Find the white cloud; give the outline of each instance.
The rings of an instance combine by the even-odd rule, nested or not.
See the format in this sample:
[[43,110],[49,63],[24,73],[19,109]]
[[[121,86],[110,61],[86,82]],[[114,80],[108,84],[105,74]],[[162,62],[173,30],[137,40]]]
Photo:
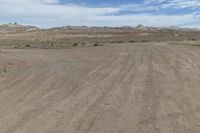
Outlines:
[[187,8],[195,8],[200,7],[200,1],[198,0],[189,0],[191,1],[185,0],[174,0],[170,1],[167,3],[161,6],[164,8],[174,8],[178,9]]
[[58,5],[59,1],[55,0],[10,0],[6,1],[0,1],[0,16],[1,20],[9,20],[11,21],[16,19],[17,22],[17,20],[26,22],[29,21],[35,22],[35,24],[43,26],[51,26],[50,22],[52,25],[69,24],[73,25],[74,24],[80,24],[82,23],[81,19],[84,20],[92,17],[110,14],[119,11],[119,10],[120,9],[111,7],[99,8],[82,7],[80,6],[74,5],[68,4],[70,5]]
[[[127,25],[134,26],[138,24],[142,24],[150,26],[168,26],[175,25],[173,26],[185,25],[189,23],[198,21],[199,16],[198,13],[194,13],[182,15],[169,15],[159,14],[155,15],[150,13],[150,10],[159,11],[159,8],[155,9],[151,6],[147,2],[139,5],[137,4],[124,5],[116,7],[97,7],[99,8],[75,5],[71,4],[61,5],[59,0],[7,0],[5,1],[0,1],[0,23],[6,23],[10,21],[16,21],[20,23],[34,25],[42,27],[48,27],[68,25],[77,25],[100,26],[122,26]],[[146,13],[119,14],[119,11],[143,11]],[[164,0],[159,0],[156,2],[164,2]],[[184,1],[182,0],[172,0],[175,1]],[[155,2],[155,0],[151,0],[151,2]],[[167,8],[169,7],[164,7]]]
[[168,1],[166,0],[145,0],[144,2],[147,4],[151,4],[154,3],[152,4],[157,3],[162,3]]
[[44,0],[44,3],[55,4],[57,4],[61,2],[58,0]]
[[112,16],[106,16],[94,18],[95,21],[101,21],[105,19],[108,25],[111,24],[111,25],[113,24],[123,26],[126,21],[127,26],[128,25],[132,25],[143,24],[149,26],[178,26],[183,25],[183,26],[188,23],[191,22],[195,21],[196,19],[194,14],[180,15],[160,15],[142,14],[135,14],[133,15]]
[[173,8],[177,9],[190,8],[196,8],[200,7],[200,0],[145,0],[145,3],[148,4],[160,4],[160,7],[163,8]]

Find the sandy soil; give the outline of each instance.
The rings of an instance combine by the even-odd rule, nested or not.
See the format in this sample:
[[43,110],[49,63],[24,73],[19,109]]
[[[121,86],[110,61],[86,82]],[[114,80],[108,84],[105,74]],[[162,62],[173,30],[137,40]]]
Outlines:
[[174,46],[162,44],[124,44],[122,45],[113,45],[100,47],[82,48],[63,50],[5,50],[0,53],[0,67],[6,67],[6,72],[1,71],[0,76],[0,133],[200,133],[200,48],[189,46]]

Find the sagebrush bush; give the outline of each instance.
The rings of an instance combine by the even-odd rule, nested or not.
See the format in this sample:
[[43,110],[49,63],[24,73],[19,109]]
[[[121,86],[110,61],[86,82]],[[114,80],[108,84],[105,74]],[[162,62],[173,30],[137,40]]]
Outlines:
[[135,43],[137,41],[133,40],[128,41],[131,43]]
[[73,46],[78,46],[78,43],[73,43]]
[[98,42],[94,43],[93,46],[96,46],[94,47],[99,46],[99,43]]

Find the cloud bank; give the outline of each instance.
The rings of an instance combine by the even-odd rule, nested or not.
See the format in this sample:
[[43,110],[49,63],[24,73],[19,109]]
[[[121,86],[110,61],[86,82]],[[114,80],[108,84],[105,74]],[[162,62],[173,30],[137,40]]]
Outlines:
[[[24,24],[33,25],[46,28],[48,27],[70,25],[75,25],[98,26],[124,26],[128,25],[131,26],[135,26],[139,24],[143,24],[149,26],[170,26],[193,27],[200,28],[200,17],[198,9],[200,6],[200,1],[198,0],[161,0],[145,0],[140,3],[123,4],[115,6],[110,5],[102,6],[85,6],[74,3],[67,3],[63,4],[62,0],[8,0],[4,1],[0,1],[0,23],[16,22]],[[183,12],[182,10],[186,10]]]

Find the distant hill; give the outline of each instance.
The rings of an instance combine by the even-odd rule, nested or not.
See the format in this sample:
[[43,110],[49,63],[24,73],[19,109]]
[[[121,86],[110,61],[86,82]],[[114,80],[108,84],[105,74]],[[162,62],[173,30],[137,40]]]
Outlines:
[[138,26],[134,27],[129,26],[117,27],[95,27],[79,26],[70,26],[56,27],[48,29],[46,30],[51,31],[61,31],[82,32],[116,32],[114,31],[118,32],[123,31],[121,32],[126,31],[133,31],[137,30],[142,31],[157,31],[161,32],[174,31],[200,31],[199,29],[183,28],[175,26],[165,27],[150,27],[139,24]]
[[156,31],[160,32],[177,31],[200,31],[200,30],[196,29],[185,28],[175,27],[177,26],[165,27],[150,27],[139,24],[138,26],[134,27],[129,26],[117,27],[97,27],[79,26],[71,26],[55,27],[47,29],[41,29],[37,27],[33,26],[29,26],[21,25],[17,23],[8,23],[10,24],[6,24],[0,25],[0,33],[5,33],[22,32],[38,31],[40,30],[50,32],[123,32],[140,31],[151,31],[156,32]]
[[26,32],[38,30],[40,29],[34,26],[30,26],[20,25],[16,23],[8,23],[10,24],[6,24],[0,25],[0,32],[2,33],[17,32]]

